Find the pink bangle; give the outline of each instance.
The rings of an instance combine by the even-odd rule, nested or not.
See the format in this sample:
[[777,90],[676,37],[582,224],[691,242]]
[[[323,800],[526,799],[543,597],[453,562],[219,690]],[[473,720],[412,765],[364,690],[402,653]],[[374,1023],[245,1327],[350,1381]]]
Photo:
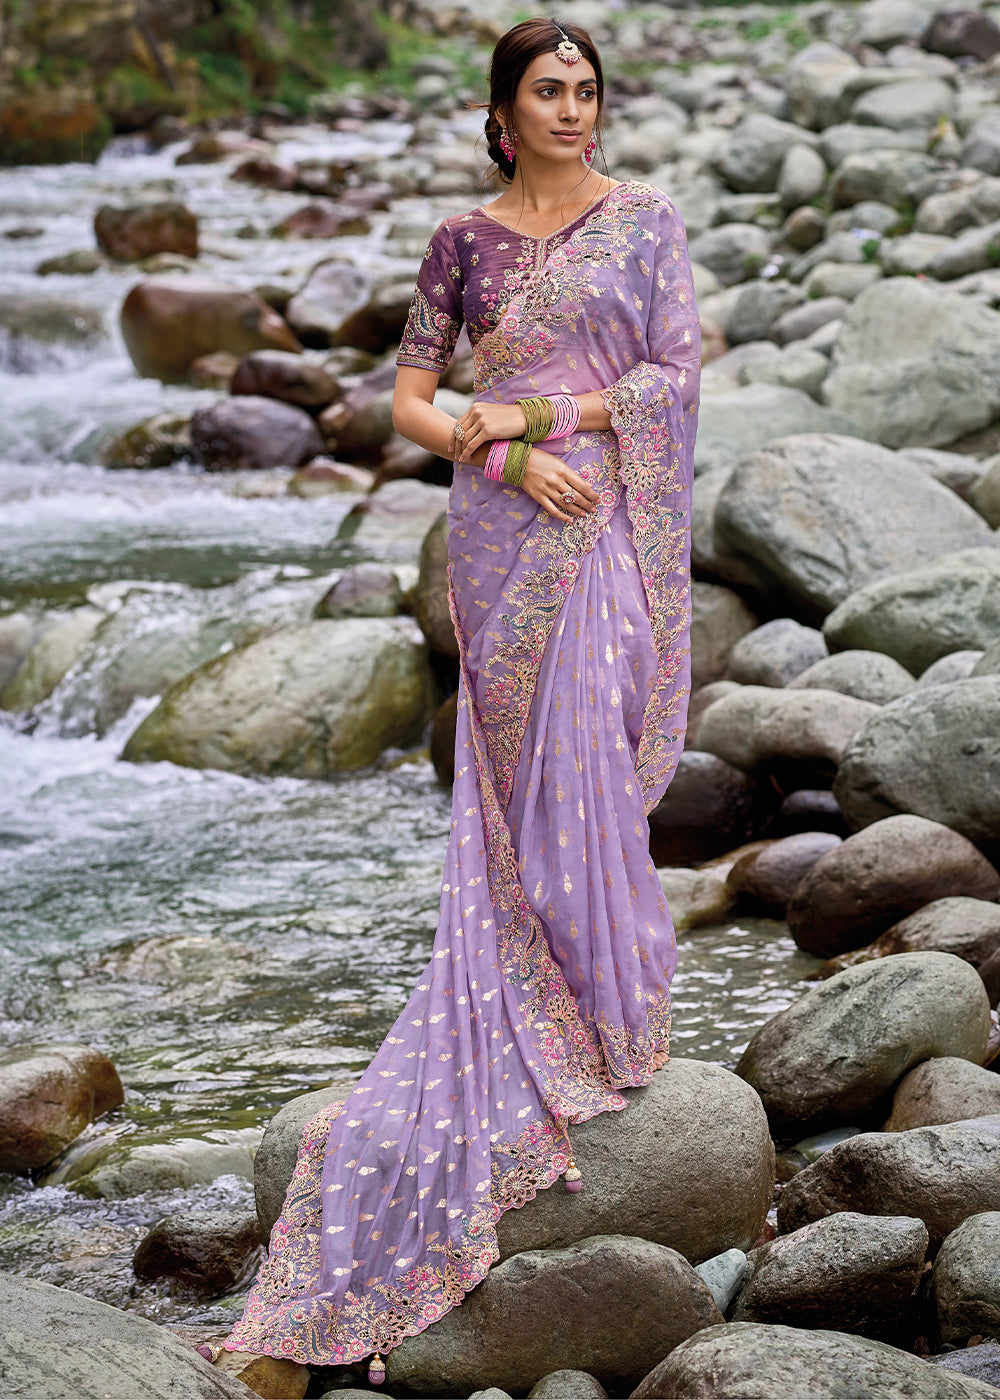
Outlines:
[[510,440],[498,439],[492,442],[485,465],[484,473],[487,478],[502,482],[507,452],[510,446]]
[[554,411],[554,421],[552,429],[545,440],[547,441],[565,437],[575,431],[579,423],[581,415],[581,409],[578,401],[574,396],[564,394],[549,397]]

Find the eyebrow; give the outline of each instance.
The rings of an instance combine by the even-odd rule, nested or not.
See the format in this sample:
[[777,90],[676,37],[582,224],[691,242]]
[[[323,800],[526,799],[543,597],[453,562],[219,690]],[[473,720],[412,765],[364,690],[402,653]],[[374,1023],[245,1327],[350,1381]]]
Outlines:
[[[533,80],[532,85],[542,83],[546,85],[565,86],[567,83],[565,79],[556,77],[540,77]],[[571,86],[596,86],[596,77],[590,77],[592,78],[582,79],[576,84],[569,84]]]

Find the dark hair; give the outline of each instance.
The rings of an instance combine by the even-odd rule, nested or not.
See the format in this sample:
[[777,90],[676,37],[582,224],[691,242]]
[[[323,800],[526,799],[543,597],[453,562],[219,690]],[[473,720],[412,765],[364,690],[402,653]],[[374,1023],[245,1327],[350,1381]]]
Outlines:
[[514,100],[522,77],[535,58],[554,51],[564,37],[574,42],[593,67],[596,77],[598,116],[595,125],[595,138],[600,142],[604,94],[604,77],[599,55],[589,34],[581,26],[545,18],[532,18],[516,25],[498,40],[492,54],[489,75],[490,90],[485,131],[489,156],[493,160],[502,179],[511,183],[516,163],[507,157],[500,146],[501,126],[514,133]]

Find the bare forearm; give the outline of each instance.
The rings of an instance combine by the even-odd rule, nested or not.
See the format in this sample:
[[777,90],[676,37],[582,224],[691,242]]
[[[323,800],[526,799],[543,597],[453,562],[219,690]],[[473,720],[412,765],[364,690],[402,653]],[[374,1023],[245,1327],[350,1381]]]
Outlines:
[[[447,460],[455,460],[453,433],[455,420],[448,414],[421,399],[408,398],[394,406],[393,423],[395,430],[409,440]],[[471,460],[478,465],[484,465],[488,451],[487,445],[473,453]]]
[[580,406],[581,414],[578,429],[584,431],[606,430],[611,427],[611,419],[601,392],[593,391],[584,394],[575,396]]

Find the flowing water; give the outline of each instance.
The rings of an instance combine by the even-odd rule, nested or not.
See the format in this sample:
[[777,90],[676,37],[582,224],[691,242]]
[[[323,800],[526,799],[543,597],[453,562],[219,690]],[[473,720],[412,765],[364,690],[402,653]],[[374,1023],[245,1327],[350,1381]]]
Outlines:
[[[169,195],[182,198],[202,220],[205,270],[245,286],[274,281],[296,287],[329,246],[268,238],[266,230],[304,199],[232,184],[225,165],[175,167],[176,148],[153,155],[122,142],[96,165],[7,171],[0,213],[0,296],[15,293],[77,306],[82,326],[96,312],[104,328],[75,342],[0,338],[0,616],[99,607],[108,617],[98,640],[30,718],[0,713],[0,1046],[55,1039],[96,1045],[116,1062],[127,1090],[125,1106],[88,1131],[41,1184],[0,1175],[0,1267],[68,1286],[163,1320],[226,1324],[239,1296],[206,1305],[171,1290],[136,1284],[129,1264],[134,1247],[155,1220],[179,1208],[253,1205],[248,1166],[261,1128],[277,1105],[363,1067],[401,1007],[431,948],[449,820],[449,794],[438,787],[425,753],[390,754],[374,769],[324,782],[238,776],[120,760],[124,741],[157,699],[140,684],[151,658],[176,675],[261,628],[304,620],[338,570],[358,556],[336,537],[353,495],[305,501],[275,493],[272,479],[208,475],[186,466],[151,471],[110,471],[94,463],[102,439],[154,411],[188,412],[215,393],[136,379],[116,330],[117,309],[138,273],[126,268],[80,277],[35,275],[39,260],[90,245],[96,205]],[[675,990],[674,1053],[732,1065],[754,1029],[795,997],[814,962],[796,953],[783,924],[762,920],[696,931],[682,938]],[[459,203],[413,200],[374,220],[371,234],[337,240],[335,252],[373,273],[413,270],[413,230],[428,229]],[[290,131],[276,159],[369,157],[400,149],[410,133],[404,124],[371,124],[361,132]],[[74,1190],[74,1179],[136,1144],[150,1149],[167,1174],[141,1190],[90,1198]]]

